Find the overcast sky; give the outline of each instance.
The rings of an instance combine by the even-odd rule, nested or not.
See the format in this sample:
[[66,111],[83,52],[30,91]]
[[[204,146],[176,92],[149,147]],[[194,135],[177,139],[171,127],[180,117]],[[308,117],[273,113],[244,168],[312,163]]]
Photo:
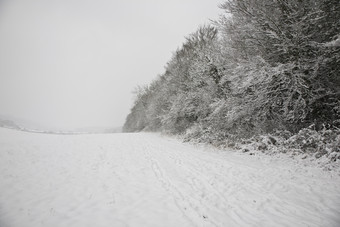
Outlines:
[[159,74],[163,73],[165,64],[170,58],[173,51],[183,43],[184,37],[195,31],[198,26],[209,23],[209,19],[217,19],[221,11],[218,7],[221,0],[81,0],[0,0],[0,114],[33,121],[48,127],[67,129],[94,126],[122,126],[133,102],[133,89],[138,85],[147,84]]

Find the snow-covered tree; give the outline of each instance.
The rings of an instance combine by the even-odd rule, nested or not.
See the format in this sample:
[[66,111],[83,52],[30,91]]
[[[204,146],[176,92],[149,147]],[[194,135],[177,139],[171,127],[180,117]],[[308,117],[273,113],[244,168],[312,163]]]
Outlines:
[[176,51],[166,66],[166,71],[149,86],[138,93],[135,103],[126,121],[124,129],[128,131],[149,130],[163,130],[173,133],[184,133],[190,131],[190,135],[211,140],[222,140],[226,138],[246,138],[257,134],[270,133],[280,129],[295,132],[312,124],[318,126],[340,127],[340,48],[338,44],[340,35],[340,4],[335,0],[272,0],[227,0],[219,6],[226,12],[213,25],[203,26],[186,38],[186,42]]

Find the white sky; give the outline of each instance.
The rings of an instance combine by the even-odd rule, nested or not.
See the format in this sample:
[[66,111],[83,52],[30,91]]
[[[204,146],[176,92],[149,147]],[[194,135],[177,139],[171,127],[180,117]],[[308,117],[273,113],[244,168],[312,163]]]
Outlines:
[[0,114],[29,120],[50,127],[66,129],[93,126],[122,126],[133,102],[133,89],[138,85],[147,84],[162,72],[173,51],[184,41],[184,37],[193,32],[201,25],[208,23],[210,19],[217,19],[221,11],[217,6],[222,0],[60,0],[0,0]]

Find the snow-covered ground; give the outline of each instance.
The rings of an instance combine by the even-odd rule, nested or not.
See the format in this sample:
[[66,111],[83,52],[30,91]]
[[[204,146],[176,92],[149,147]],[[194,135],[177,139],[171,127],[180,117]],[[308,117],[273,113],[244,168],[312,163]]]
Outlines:
[[248,155],[231,151],[220,151],[182,143],[174,139],[155,134],[103,134],[81,135],[57,135],[22,132],[0,128],[0,227],[63,227],[108,226],[240,226],[309,226],[332,227],[340,226],[340,176],[335,172],[327,172],[315,167],[307,166],[288,158],[276,158],[268,156]]

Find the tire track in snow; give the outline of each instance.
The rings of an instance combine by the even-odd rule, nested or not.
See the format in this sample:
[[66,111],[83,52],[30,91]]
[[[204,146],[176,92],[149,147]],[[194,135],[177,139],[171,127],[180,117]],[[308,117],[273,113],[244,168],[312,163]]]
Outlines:
[[[211,226],[220,226],[222,225],[216,223],[208,218],[207,215],[204,215],[204,212],[200,206],[199,202],[194,200],[190,200],[189,198],[184,196],[178,188],[173,185],[170,181],[164,174],[157,161],[153,159],[150,159],[152,168],[154,173],[157,178],[161,183],[165,190],[169,192],[173,197],[177,206],[188,219],[196,226],[202,225],[202,220]],[[201,221],[197,222],[197,219]]]
[[[323,207],[327,207],[331,200],[324,202],[322,198],[324,196],[314,190],[309,181],[296,184],[299,179],[299,174],[291,177],[284,172],[280,172],[280,166],[272,168],[267,167],[265,162],[260,166],[255,164],[259,164],[256,158],[245,156],[254,160],[255,165],[246,166],[236,160],[227,161],[214,159],[206,152],[197,151],[197,153],[191,152],[192,148],[187,150],[184,148],[189,147],[182,144],[168,143],[168,148],[164,142],[162,147],[158,146],[155,141],[148,143],[148,150],[152,151],[152,156],[159,160],[164,167],[168,170],[170,165],[165,162],[171,160],[175,167],[172,167],[180,170],[182,174],[186,176],[186,183],[191,186],[192,192],[189,197],[194,197],[198,204],[206,210],[210,210],[212,214],[209,218],[219,224],[218,220],[223,220],[224,225],[234,223],[230,226],[320,226],[320,222],[324,226],[333,226],[325,223],[333,223],[322,218],[314,212],[320,212]],[[332,213],[331,218],[337,220],[335,214],[339,212],[331,207],[323,214]],[[314,208],[315,197],[309,199],[307,195],[314,196],[319,199],[321,204]],[[202,193],[210,194],[210,201],[208,196],[201,197]],[[222,211],[226,215],[223,217],[217,214]],[[301,178],[301,180],[306,180],[306,178]],[[284,169],[286,172],[289,167]]]
[[146,159],[150,162],[153,173],[166,191],[171,194],[177,207],[178,207],[186,218],[195,226],[201,226],[203,220],[204,226],[221,226],[223,223],[218,223],[214,220],[210,219],[207,214],[206,207],[202,206],[203,204],[198,200],[197,200],[191,196],[183,194],[179,187],[170,181],[170,178],[166,174],[164,170],[160,166],[159,161],[157,161],[154,153],[157,149],[150,143],[143,143],[143,151]]
[[[206,183],[210,181],[204,173],[211,172],[216,163],[212,166],[209,166],[209,162],[196,160],[195,165],[191,167],[190,163],[186,162],[186,166],[190,166],[190,171],[192,176],[198,175],[201,179],[192,178],[196,183],[197,188],[193,190],[200,191],[205,191],[208,193],[214,193],[219,196],[217,198],[224,204],[239,204],[237,197],[241,194],[245,194],[252,195],[256,198],[268,197],[268,193],[263,196],[263,191],[260,185],[256,181],[256,177],[252,174],[244,176],[238,171],[233,171],[231,167],[227,170],[231,170],[228,174],[222,175],[216,171],[214,174],[214,186],[218,182],[220,182],[219,187],[214,187]],[[258,221],[260,214],[256,214],[253,208],[257,208],[262,207],[267,213],[273,217],[272,222],[272,226],[293,226],[297,224],[286,219],[288,213],[289,214],[298,218],[297,211],[303,209],[303,207],[295,207],[293,210],[290,204],[277,197],[269,191],[270,196],[270,200],[266,199],[263,203],[258,199],[251,201],[248,206],[244,205],[233,206],[227,205],[223,207],[219,207],[220,210],[223,210],[230,215],[230,217],[238,223],[242,223],[248,226],[262,226]],[[280,184],[284,189],[285,194],[291,190],[288,186]],[[301,224],[308,224],[305,226],[312,226],[313,221],[304,223],[302,221]],[[206,201],[208,206],[214,206],[213,201]],[[233,181],[232,185],[227,184],[226,178]],[[270,209],[266,209],[266,204],[268,204],[271,203]],[[243,181],[239,180],[234,176],[238,175]],[[224,194],[228,195],[228,200],[224,195]],[[201,185],[197,187],[199,181]],[[274,183],[277,187],[277,182]],[[276,219],[280,222],[275,222]],[[222,189],[222,193],[219,189]],[[226,209],[227,206],[230,209]]]
[[[253,222],[249,221],[249,216],[248,220],[242,217],[247,217],[243,214],[248,211],[240,212],[230,205],[228,200],[223,193],[214,187],[204,173],[211,172],[211,167],[209,170],[198,168],[193,168],[188,161],[193,161],[192,158],[194,157],[188,157],[188,159],[182,160],[179,156],[172,153],[170,154],[163,150],[162,151],[162,157],[166,156],[173,160],[176,165],[181,171],[186,178],[186,182],[190,187],[192,189],[190,195],[186,195],[192,198],[198,204],[202,207],[204,207],[205,212],[201,212],[205,218],[209,218],[216,225],[221,226],[225,226],[226,222],[222,223],[216,220],[228,220],[226,224],[235,226],[240,224],[236,223],[246,223],[247,227],[253,224]],[[205,166],[201,161],[195,163],[199,166]],[[151,145],[149,145],[148,150],[157,150]],[[228,184],[228,189],[232,188]],[[230,195],[230,191],[228,194]]]

